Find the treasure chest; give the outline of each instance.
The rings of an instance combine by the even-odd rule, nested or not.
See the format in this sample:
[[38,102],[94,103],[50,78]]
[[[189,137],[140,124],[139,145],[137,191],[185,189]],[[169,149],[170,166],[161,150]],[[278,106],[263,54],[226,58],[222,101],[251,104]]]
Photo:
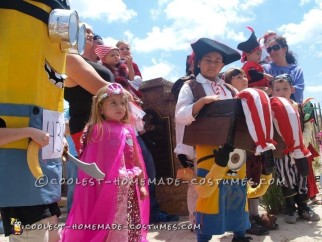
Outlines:
[[[195,121],[191,124],[185,127],[183,143],[185,144],[194,146],[198,144],[201,145],[213,145],[222,146],[226,143],[230,144],[236,148],[246,150],[251,152],[255,152],[255,145],[249,133],[240,99],[230,99],[226,100],[220,100],[204,106],[204,107],[199,113]],[[277,137],[279,142],[278,149],[274,153],[278,158],[282,152],[284,143],[279,135],[275,132],[274,140]]]

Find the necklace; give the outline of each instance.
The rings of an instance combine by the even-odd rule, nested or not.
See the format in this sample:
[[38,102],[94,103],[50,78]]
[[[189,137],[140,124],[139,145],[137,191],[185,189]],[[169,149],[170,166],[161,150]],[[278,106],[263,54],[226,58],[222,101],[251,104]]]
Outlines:
[[226,93],[224,89],[221,85],[217,85],[216,82],[211,82],[211,87],[213,91],[216,95],[220,95],[221,91],[221,89],[225,97],[226,95]]

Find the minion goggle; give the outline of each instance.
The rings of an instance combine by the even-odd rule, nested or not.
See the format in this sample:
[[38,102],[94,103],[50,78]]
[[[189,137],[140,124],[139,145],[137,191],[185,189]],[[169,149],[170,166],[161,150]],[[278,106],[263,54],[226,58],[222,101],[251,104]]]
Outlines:
[[86,40],[86,29],[84,24],[79,23],[79,19],[78,15],[76,11],[59,9],[55,9],[49,14],[48,26],[48,30],[51,41],[56,43],[60,43],[62,51],[67,52],[73,52],[75,49],[79,54],[83,54],[84,49]]
[[13,9],[36,18],[44,23],[48,26],[48,30],[49,36],[52,42],[56,43],[60,43],[61,50],[65,52],[73,52],[77,51],[79,54],[83,54],[84,49],[86,41],[86,30],[85,25],[79,22],[79,17],[76,11],[64,9],[54,9],[49,13],[33,4],[23,1],[9,0],[11,1],[0,1],[0,8],[5,9]]

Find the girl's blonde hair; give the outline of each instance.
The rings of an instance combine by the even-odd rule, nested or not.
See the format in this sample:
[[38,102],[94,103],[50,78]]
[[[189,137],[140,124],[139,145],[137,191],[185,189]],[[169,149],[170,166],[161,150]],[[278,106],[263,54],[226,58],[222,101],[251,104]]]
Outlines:
[[[88,122],[84,130],[85,136],[83,142],[87,142],[89,139],[97,141],[102,137],[103,131],[103,125],[102,125],[105,120],[105,118],[102,113],[102,110],[104,102],[113,95],[122,95],[123,99],[125,102],[126,111],[124,116],[121,120],[122,123],[130,123],[130,118],[129,101],[128,94],[124,92],[123,88],[120,84],[116,83],[112,83],[107,85],[103,87],[98,91],[96,96],[93,96],[91,111],[91,114]],[[92,137],[93,128],[96,124],[98,128],[98,137]]]
[[127,41],[123,40],[119,40],[116,44],[117,48],[118,47],[123,44],[129,45],[129,43]]

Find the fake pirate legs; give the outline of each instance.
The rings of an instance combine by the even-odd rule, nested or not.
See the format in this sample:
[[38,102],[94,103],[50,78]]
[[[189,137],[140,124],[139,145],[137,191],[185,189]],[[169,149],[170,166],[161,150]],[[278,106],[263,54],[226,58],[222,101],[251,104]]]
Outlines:
[[276,142],[273,139],[273,127],[271,111],[270,102],[269,98],[265,92],[261,90],[252,88],[247,88],[237,94],[236,97],[242,100],[242,105],[246,120],[249,132],[256,146],[255,155],[261,155],[264,161],[263,168],[266,174],[272,173],[274,164],[273,154],[272,150],[274,150]]
[[298,111],[294,107],[288,100],[282,97],[273,97],[270,99],[273,116],[273,121],[276,129],[285,142],[286,148],[283,152],[289,155],[294,158],[297,169],[299,173],[303,176],[308,176],[308,162],[306,157],[310,155],[309,149],[306,149],[304,144],[300,120]]

